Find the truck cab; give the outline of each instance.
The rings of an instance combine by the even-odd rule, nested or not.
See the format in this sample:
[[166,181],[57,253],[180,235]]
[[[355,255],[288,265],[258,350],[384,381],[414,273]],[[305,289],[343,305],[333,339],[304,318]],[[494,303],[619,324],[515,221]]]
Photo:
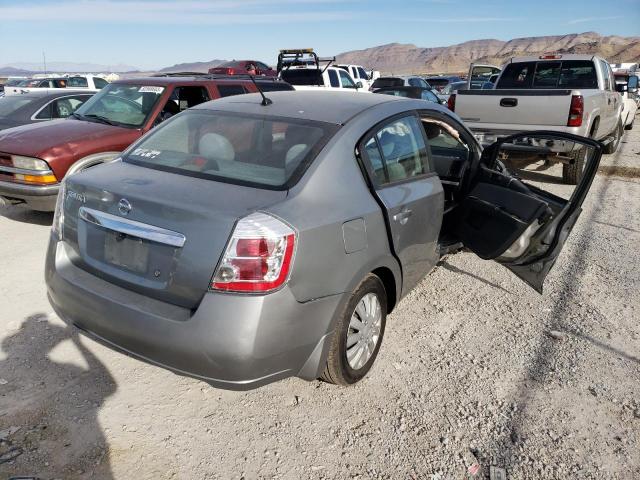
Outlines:
[[348,72],[355,81],[362,83],[363,87],[368,90],[372,85],[373,81],[363,66],[360,65],[342,64],[341,64],[335,66],[342,69]]
[[362,82],[354,79],[347,69],[333,66],[336,57],[321,58],[311,49],[294,49],[290,50],[280,50],[277,67],[280,78],[293,86],[295,90],[313,90],[320,89],[349,91],[368,92],[368,90]]

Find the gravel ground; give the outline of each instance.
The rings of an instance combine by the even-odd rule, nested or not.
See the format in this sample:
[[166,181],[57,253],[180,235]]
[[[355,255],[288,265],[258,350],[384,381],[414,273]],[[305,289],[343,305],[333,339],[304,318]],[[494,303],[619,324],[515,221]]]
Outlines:
[[[447,479],[488,478],[491,464],[506,469],[508,479],[636,479],[640,470],[640,262],[640,130],[627,132],[620,153],[603,158],[601,172],[596,178],[577,225],[540,296],[500,266],[465,253],[449,256],[400,304],[388,320],[386,336],[378,360],[366,380],[349,389],[292,378],[248,393],[223,391],[119,355],[66,328],[48,307],[43,280],[44,253],[51,216],[12,208],[0,209],[0,463],[0,478],[27,474],[45,479],[382,478]],[[473,477],[467,468],[478,461],[482,471]]]

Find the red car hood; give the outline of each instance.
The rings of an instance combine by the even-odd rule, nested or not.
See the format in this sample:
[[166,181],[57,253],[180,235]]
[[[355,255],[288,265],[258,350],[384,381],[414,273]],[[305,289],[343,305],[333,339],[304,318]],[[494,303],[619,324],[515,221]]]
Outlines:
[[62,177],[71,164],[84,157],[96,153],[105,152],[122,151],[143,134],[141,129],[130,129],[93,122],[68,119],[61,119],[22,126],[0,131],[0,152],[39,158],[46,160],[52,168],[58,178]]

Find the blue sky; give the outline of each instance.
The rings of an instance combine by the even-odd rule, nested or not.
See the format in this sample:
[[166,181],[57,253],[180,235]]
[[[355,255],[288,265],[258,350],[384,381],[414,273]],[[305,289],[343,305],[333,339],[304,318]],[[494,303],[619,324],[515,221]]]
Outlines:
[[400,2],[385,0],[95,0],[0,0],[0,65],[22,62],[41,62],[43,49],[49,61],[66,61],[111,64],[123,63],[144,68],[158,68],[181,62],[205,61],[217,58],[253,58],[273,64],[280,48],[312,47],[322,56],[394,42],[410,43],[425,47],[445,46],[470,40],[486,38],[508,39],[522,37],[594,31],[607,35],[640,35],[640,0],[544,0],[530,1],[472,0],[407,0]]

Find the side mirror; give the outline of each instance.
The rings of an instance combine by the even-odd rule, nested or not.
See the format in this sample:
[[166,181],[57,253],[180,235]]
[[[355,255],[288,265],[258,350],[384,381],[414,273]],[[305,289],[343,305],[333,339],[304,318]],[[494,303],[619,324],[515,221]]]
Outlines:
[[360,89],[363,88],[363,85],[361,81],[359,81],[354,85],[356,85],[356,89]]

